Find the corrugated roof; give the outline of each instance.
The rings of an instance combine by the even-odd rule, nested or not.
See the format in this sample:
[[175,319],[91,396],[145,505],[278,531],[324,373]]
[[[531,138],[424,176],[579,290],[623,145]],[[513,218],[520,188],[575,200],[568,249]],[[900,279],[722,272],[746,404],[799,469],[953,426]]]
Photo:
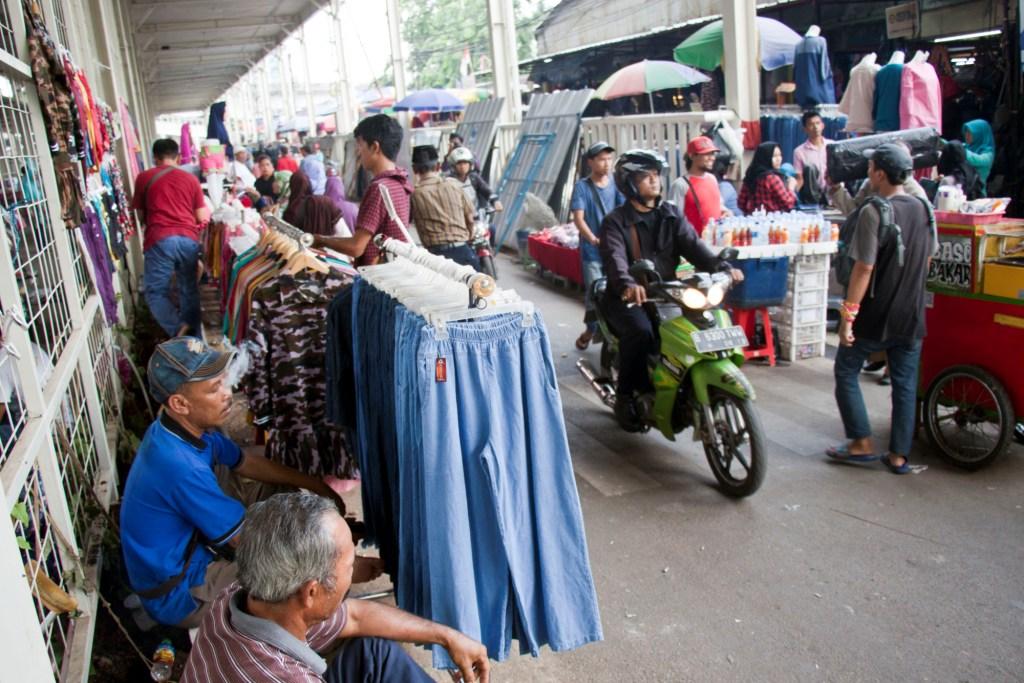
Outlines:
[[130,0],[132,25],[142,77],[154,114],[204,109],[265,55],[282,42],[325,3],[311,0]]

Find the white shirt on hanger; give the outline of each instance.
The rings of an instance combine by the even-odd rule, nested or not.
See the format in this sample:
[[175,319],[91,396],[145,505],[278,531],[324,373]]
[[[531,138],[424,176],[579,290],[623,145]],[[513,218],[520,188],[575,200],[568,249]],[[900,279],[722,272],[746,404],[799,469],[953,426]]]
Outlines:
[[838,106],[838,110],[847,116],[846,131],[862,134],[874,132],[873,108],[876,76],[880,68],[871,54],[867,56],[851,70],[847,87]]

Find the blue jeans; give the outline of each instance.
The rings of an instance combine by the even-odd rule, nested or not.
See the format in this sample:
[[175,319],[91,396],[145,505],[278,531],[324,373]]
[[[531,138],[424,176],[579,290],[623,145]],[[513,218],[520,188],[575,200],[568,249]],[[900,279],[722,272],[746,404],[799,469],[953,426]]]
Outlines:
[[839,346],[834,363],[835,395],[847,438],[852,440],[870,437],[872,432],[859,382],[862,367],[871,354],[883,351],[887,352],[887,359],[892,385],[892,409],[889,453],[906,456],[910,451],[915,425],[918,370],[922,341],[892,340],[885,343],[858,338],[852,347]]
[[329,683],[384,683],[392,681],[429,683],[432,679],[418,666],[397,642],[380,638],[363,637],[349,639],[344,642],[337,656],[331,661],[325,674],[325,680]]
[[[158,241],[145,251],[144,275],[143,280],[146,302],[156,321],[169,336],[174,337],[183,324],[188,324],[189,334],[198,335],[201,329],[200,306],[198,283],[198,265],[201,253],[201,244],[185,236],[171,236]],[[171,289],[172,275],[177,282],[177,305],[171,300]]]
[[453,245],[437,246],[428,247],[427,250],[432,253],[452,260],[458,264],[472,267],[476,270],[480,271],[480,262],[474,249],[469,244],[451,244]]
[[594,301],[592,300],[591,289],[593,282],[604,277],[602,263],[598,261],[591,261],[584,259],[582,262],[582,272],[584,291],[585,314],[584,321],[587,327],[588,332],[592,334],[597,331],[598,327]]

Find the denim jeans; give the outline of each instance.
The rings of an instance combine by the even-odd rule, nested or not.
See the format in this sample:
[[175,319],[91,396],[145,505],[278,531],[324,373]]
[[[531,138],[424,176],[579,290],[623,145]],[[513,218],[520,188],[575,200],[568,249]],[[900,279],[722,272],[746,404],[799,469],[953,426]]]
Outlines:
[[386,683],[392,681],[428,683],[433,680],[423,669],[418,666],[397,642],[381,638],[361,637],[345,640],[335,658],[329,663],[325,678],[328,683]]
[[[146,302],[156,321],[169,336],[175,336],[183,324],[188,324],[190,334],[199,335],[201,328],[200,305],[198,282],[198,265],[201,253],[201,244],[185,236],[171,236],[158,241],[145,251],[144,275],[143,279]],[[171,289],[172,275],[177,282],[177,305],[171,300]]]
[[919,361],[922,341],[893,340],[880,342],[858,338],[852,347],[839,346],[834,363],[835,395],[844,426],[846,437],[851,440],[870,437],[872,432],[859,382],[862,367],[871,354],[886,351],[892,386],[892,408],[889,453],[906,456],[910,450],[913,438],[916,414],[917,384]]
[[[545,643],[557,651],[575,648],[603,636],[549,343],[540,317],[532,327],[524,327],[519,316],[504,315],[470,322],[449,322],[446,339],[438,339],[434,328],[391,298],[359,280],[355,281],[353,316],[363,502],[367,522],[383,551],[390,550],[398,607],[457,629],[484,643],[493,659],[507,659],[514,637],[522,650],[536,654]],[[440,669],[454,666],[444,648],[434,647],[434,665]]]
[[480,271],[480,262],[474,249],[469,244],[456,244],[452,245],[427,247],[427,250],[432,253],[449,259],[459,264],[472,267],[476,270]]
[[588,331],[592,334],[597,331],[598,327],[595,308],[595,303],[592,299],[591,287],[594,282],[604,276],[601,262],[597,261],[589,261],[584,259],[582,262],[582,272],[584,291],[585,315],[584,320]]

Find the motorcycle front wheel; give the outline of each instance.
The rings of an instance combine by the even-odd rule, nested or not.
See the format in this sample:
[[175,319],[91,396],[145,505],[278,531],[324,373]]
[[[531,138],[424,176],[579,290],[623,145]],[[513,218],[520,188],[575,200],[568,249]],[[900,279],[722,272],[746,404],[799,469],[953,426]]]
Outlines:
[[757,491],[763,482],[766,474],[766,440],[761,422],[753,402],[713,388],[710,399],[713,425],[706,425],[702,439],[707,460],[724,494],[733,497],[746,497]]
[[497,280],[497,274],[493,256],[489,255],[479,257],[480,267],[480,272],[496,280]]

